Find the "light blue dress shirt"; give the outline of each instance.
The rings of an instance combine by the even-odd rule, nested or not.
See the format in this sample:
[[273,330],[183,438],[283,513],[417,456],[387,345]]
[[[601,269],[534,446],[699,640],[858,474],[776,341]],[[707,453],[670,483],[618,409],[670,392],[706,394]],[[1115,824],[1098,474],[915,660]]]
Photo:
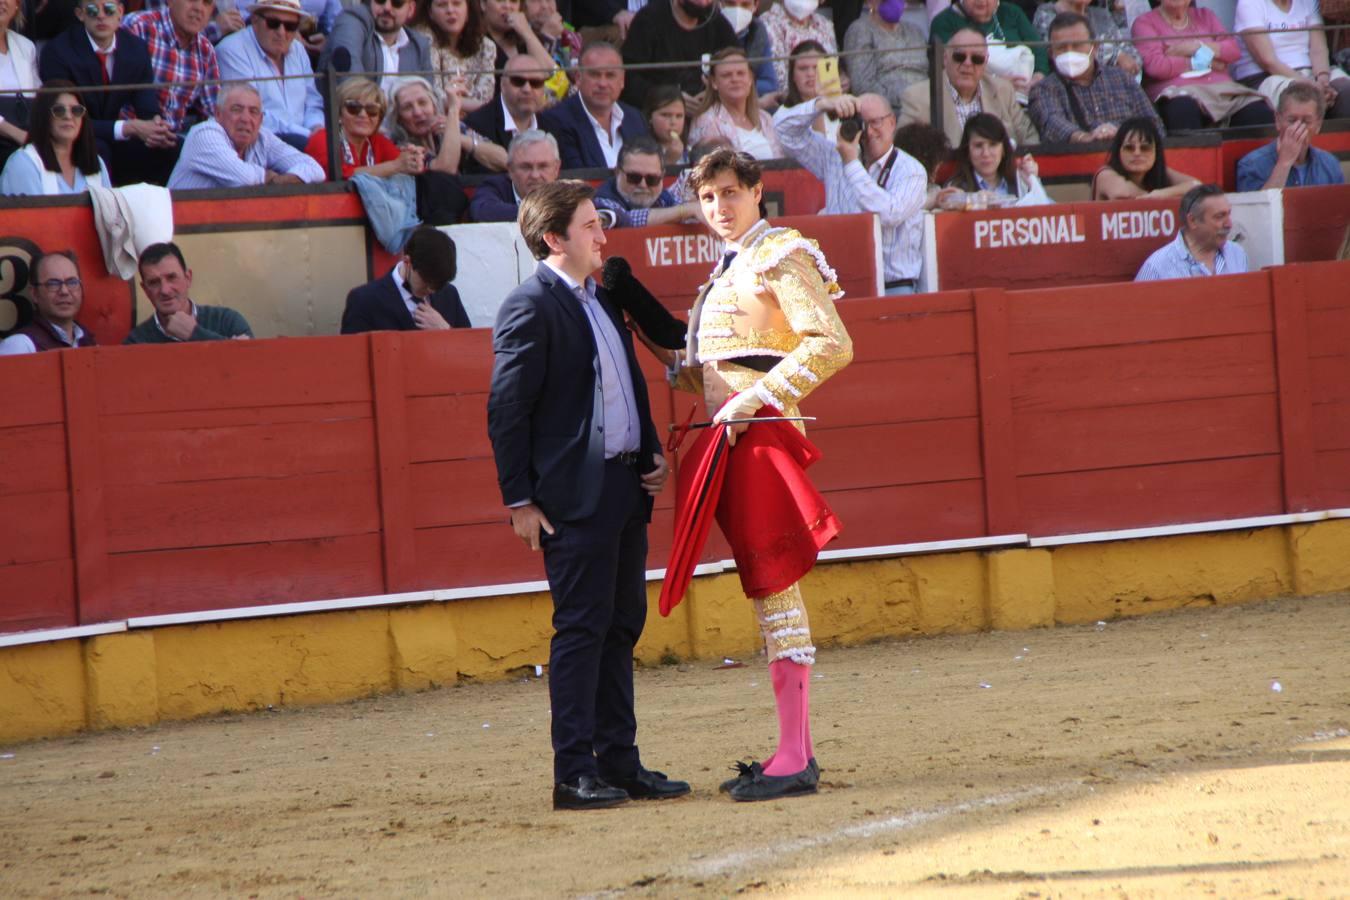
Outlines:
[[268,170],[282,174],[294,174],[307,183],[318,183],[325,180],[323,169],[314,159],[290,146],[265,127],[260,130],[257,139],[242,158],[217,120],[211,119],[200,123],[189,130],[178,161],[169,179],[168,186],[171,190],[212,189],[254,186],[264,184]]
[[[42,173],[34,164],[31,158],[24,152],[16,151],[9,157],[0,176],[0,195],[45,195]],[[56,179],[57,195],[72,195],[86,192],[88,188],[88,181],[82,171],[75,169],[74,185],[69,185],[61,178]],[[104,186],[112,186],[104,163],[100,157],[99,164]]]
[[1225,241],[1216,255],[1212,272],[1192,255],[1183,239],[1183,233],[1179,232],[1174,240],[1155,251],[1145,262],[1136,276],[1136,281],[1145,281],[1202,277],[1217,275],[1246,273],[1248,267],[1248,260],[1244,249],[1230,240]]
[[222,80],[248,79],[261,95],[264,115],[264,127],[278,134],[302,135],[306,138],[324,124],[322,97],[317,89],[308,55],[301,41],[293,40],[284,62],[284,75],[289,76],[303,75],[309,77],[272,80],[279,74],[260,46],[251,25],[223,39],[215,48]]

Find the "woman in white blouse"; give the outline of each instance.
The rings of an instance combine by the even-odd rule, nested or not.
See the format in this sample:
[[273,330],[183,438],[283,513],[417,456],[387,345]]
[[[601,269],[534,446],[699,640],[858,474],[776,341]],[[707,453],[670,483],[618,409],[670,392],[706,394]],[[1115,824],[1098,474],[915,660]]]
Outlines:
[[775,133],[772,120],[768,113],[760,109],[753,76],[745,52],[738,47],[723,48],[712,56],[703,101],[695,111],[688,144],[692,147],[711,139],[721,139],[737,150],[761,160],[779,158],[785,155]]
[[1316,29],[1324,24],[1317,0],[1238,0],[1233,28],[1245,42],[1242,57],[1232,66],[1230,73],[1234,80],[1260,91],[1277,109],[1279,96],[1290,82],[1296,80],[1313,81],[1323,92],[1326,104],[1326,118],[1350,117],[1350,75],[1332,64],[1325,32]]
[[47,87],[66,89],[39,94],[33,105],[27,144],[11,155],[0,173],[0,195],[62,195],[84,193],[92,183],[106,188],[111,186],[105,165],[97,154],[92,125],[75,87],[69,81],[53,80]]
[[[22,0],[0,0],[0,92],[33,91],[41,84],[38,74],[36,49],[33,43],[15,30],[23,25]],[[13,93],[1,93],[0,98],[0,144],[5,147],[0,153],[6,153],[24,144],[27,139],[27,119],[21,115],[31,101],[32,93],[25,96]]]

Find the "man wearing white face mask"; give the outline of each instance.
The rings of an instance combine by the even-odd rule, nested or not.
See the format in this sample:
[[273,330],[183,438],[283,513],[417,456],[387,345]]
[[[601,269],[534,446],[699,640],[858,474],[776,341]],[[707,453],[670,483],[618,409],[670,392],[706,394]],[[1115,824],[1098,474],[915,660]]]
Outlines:
[[837,44],[834,28],[831,22],[817,12],[818,0],[779,0],[761,18],[767,33],[772,56],[780,58],[773,64],[778,85],[785,87],[789,84],[787,57],[801,41],[814,40],[820,43],[829,55],[837,54]]
[[762,20],[755,18],[758,0],[722,0],[720,5],[721,13],[734,30],[739,46],[746,51],[748,58],[763,60],[751,65],[761,108],[771,111],[781,103],[783,87],[778,83],[773,62],[767,58],[771,53],[768,35]]
[[1050,24],[1050,55],[1055,73],[1033,86],[1030,97],[1029,111],[1044,143],[1082,143],[1110,140],[1123,120],[1139,116],[1153,119],[1161,133],[1165,133],[1163,124],[1151,102],[1132,76],[1116,66],[1099,67],[1094,60],[1093,34],[1086,18],[1076,13],[1059,13]]

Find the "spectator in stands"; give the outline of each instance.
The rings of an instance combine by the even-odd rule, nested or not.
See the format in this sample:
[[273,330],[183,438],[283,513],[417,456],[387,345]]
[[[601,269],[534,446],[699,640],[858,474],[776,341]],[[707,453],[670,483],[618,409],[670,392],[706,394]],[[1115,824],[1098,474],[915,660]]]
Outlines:
[[1119,200],[1146,197],[1161,197],[1182,196],[1200,183],[1197,179],[1171,169],[1166,164],[1163,140],[1152,119],[1140,117],[1122,123],[1113,140],[1105,166],[1097,171],[1092,181],[1092,200]]
[[521,0],[479,0],[482,4],[483,20],[486,32],[496,48],[494,69],[503,69],[508,61],[518,55],[528,55],[535,63],[535,67],[552,74],[554,66],[552,58],[535,34],[521,8]]
[[[943,97],[941,126],[951,144],[959,144],[967,121],[978,113],[992,114],[1001,120],[1018,146],[1037,143],[1040,139],[1035,127],[1017,100],[1011,82],[987,75],[988,49],[985,36],[974,29],[961,29],[952,35],[944,49],[943,74],[946,90]],[[902,99],[901,125],[917,122],[937,125],[932,121],[930,82],[926,79],[907,88]]]
[[917,122],[900,126],[897,130],[894,139],[895,146],[919,162],[927,174],[927,186],[924,210],[935,209],[944,192],[954,193],[955,189],[940,188],[935,182],[936,173],[940,165],[948,159],[951,150],[950,143],[942,130],[924,123]]
[[163,84],[159,96],[160,113],[176,135],[182,136],[196,123],[210,120],[215,114],[219,87],[210,83],[221,79],[214,47],[202,32],[210,21],[213,0],[170,0],[163,9],[138,12],[126,18],[125,27],[147,44],[155,75],[155,81]]
[[642,135],[626,140],[620,153],[613,177],[599,188],[593,199],[598,209],[613,211],[616,215],[615,227],[636,227],[675,223],[697,217],[699,208],[696,202],[682,202],[671,190],[663,190],[664,174],[660,147],[650,136]]
[[822,46],[830,56],[838,53],[838,47],[832,23],[817,11],[819,5],[817,0],[775,0],[761,19],[768,38],[771,55],[777,58],[774,63],[776,81],[780,85],[787,85],[789,76],[786,58],[799,43],[806,40],[814,40]]
[[457,175],[472,160],[477,162],[480,171],[504,171],[506,166],[506,150],[472,130],[458,117],[458,94],[447,94],[445,113],[440,112],[431,84],[419,76],[406,76],[397,81],[389,94],[388,134],[396,145],[415,144],[425,149],[426,171]]
[[687,150],[688,120],[682,92],[676,84],[655,85],[647,96],[643,109],[644,118],[652,135],[661,147],[664,165],[682,165],[689,162]]
[[1197,130],[1217,125],[1240,126],[1268,125],[1274,121],[1271,107],[1255,89],[1237,84],[1229,74],[1229,67],[1239,59],[1241,51],[1234,36],[1211,37],[1226,30],[1217,15],[1211,10],[1193,5],[1192,0],[1162,0],[1160,6],[1136,19],[1132,29],[1144,61],[1144,88],[1155,103],[1167,128],[1171,131]]
[[429,42],[424,34],[406,27],[416,11],[417,0],[366,0],[345,8],[337,18],[325,44],[319,67],[324,70],[330,62],[338,72],[381,73],[380,86],[386,90],[400,74],[430,72],[433,68]]
[[442,330],[471,327],[457,290],[451,283],[456,273],[456,246],[445,232],[431,226],[421,226],[414,230],[405,245],[402,258],[385,276],[351,290],[347,296],[340,329],[342,335],[381,330]]
[[743,50],[733,47],[719,51],[712,57],[706,91],[700,104],[695,107],[689,141],[696,144],[714,136],[726,139],[733,148],[762,160],[783,157],[784,153],[774,129],[773,118],[759,107],[752,74]]
[[594,28],[598,33],[611,35],[620,42],[625,41],[636,11],[646,4],[645,0],[576,0],[567,0],[560,10],[564,16],[578,28]]
[[[20,0],[0,0],[0,54],[9,59],[9,64],[0,70],[0,91],[31,91],[41,84],[37,65],[38,54],[33,42],[17,31],[25,23]],[[28,111],[31,94],[0,94],[0,167],[8,157],[27,141]]]
[[[146,42],[122,28],[123,5],[115,0],[94,0],[75,4],[77,24],[49,41],[42,51],[39,70],[44,81],[66,80],[78,86],[150,84],[156,79]],[[101,156],[106,157],[115,184],[145,182],[164,183],[177,158],[179,140],[160,114],[159,97],[153,86],[134,89],[90,92],[84,100]]]
[[583,46],[581,37],[569,22],[564,20],[555,0],[524,0],[523,9],[527,20],[539,41],[554,62],[555,70],[551,83],[556,94],[561,87],[561,96],[566,96],[570,83],[565,73],[573,68],[580,56]]
[[1140,116],[1153,118],[1161,131],[1162,127],[1158,114],[1134,78],[1117,66],[1099,67],[1093,60],[1093,34],[1086,19],[1075,13],[1059,13],[1050,26],[1051,52],[1056,72],[1033,87],[1029,110],[1043,142],[1053,144],[1068,142],[1083,143],[1112,139],[1123,120]]
[[[788,153],[826,185],[825,214],[874,213],[880,218],[886,289],[887,294],[912,293],[922,266],[923,207],[926,198],[927,176],[921,164],[893,145],[896,118],[886,98],[871,93],[860,97],[844,94],[780,109],[777,118],[780,137]],[[821,111],[845,119],[856,116],[862,121],[863,131],[851,137],[842,131],[835,141],[812,129],[812,122]]]
[[1218,185],[1205,184],[1192,187],[1182,198],[1180,204],[1181,227],[1175,239],[1151,254],[1137,274],[1135,281],[1147,281],[1242,273],[1248,270],[1248,259],[1243,248],[1228,239],[1232,229],[1231,205]]
[[762,18],[758,14],[758,0],[721,0],[720,9],[723,16],[732,27],[736,35],[737,46],[746,51],[747,58],[761,60],[752,64],[761,107],[767,110],[775,109],[782,101],[782,85],[778,82],[773,61],[768,58],[772,55],[767,31]]
[[[207,14],[207,23],[200,33],[214,46],[218,44],[224,37],[243,29],[245,22],[237,3],[218,3],[212,0],[211,9]],[[171,0],[133,0],[131,5],[137,10],[157,11],[168,7]]]
[[97,155],[93,128],[86,118],[86,109],[70,82],[54,81],[45,86],[70,89],[37,94],[32,107],[27,144],[9,157],[0,176],[0,195],[63,195],[84,193],[91,184],[109,188],[111,184],[105,164]]
[[312,76],[313,72],[307,51],[296,38],[304,15],[299,0],[257,0],[249,10],[249,26],[225,38],[216,49],[222,77],[226,79],[249,79],[262,98],[265,127],[296,149],[303,149],[314,131],[324,125],[323,102],[312,77],[272,80],[279,76]]
[[869,0],[867,14],[858,18],[848,28],[845,38],[846,63],[853,91],[857,93],[875,93],[885,97],[895,107],[900,106],[906,87],[928,79],[927,40],[922,31],[912,23],[900,20],[905,7],[904,0]]
[[479,0],[425,0],[414,20],[413,30],[426,36],[430,45],[432,68],[440,77],[434,86],[438,96],[453,92],[461,96],[460,107],[464,113],[470,113],[490,102],[495,92],[494,70],[496,58],[496,46],[485,32]]
[[39,253],[30,266],[30,286],[35,308],[33,320],[0,341],[0,356],[20,355],[52,350],[93,346],[96,340],[76,322],[83,302],[83,292],[78,261],[72,250]]
[[[1143,69],[1143,60],[1140,50],[1131,43],[1129,35],[1117,23],[1111,12],[1104,6],[1095,4],[1090,0],[1055,0],[1039,4],[1032,19],[1033,26],[1043,40],[1049,40],[1049,30],[1052,22],[1059,13],[1075,13],[1086,18],[1092,31],[1100,43],[1096,46],[1095,56],[1097,64],[1103,66],[1118,66],[1134,77]],[[1215,31],[1223,31],[1222,26]]]
[[537,130],[526,130],[517,135],[508,150],[507,174],[490,177],[478,186],[470,203],[470,220],[476,222],[500,222],[516,220],[519,203],[539,186],[557,180],[561,167],[557,143],[551,134]]
[[631,70],[626,73],[624,100],[633,105],[641,104],[654,85],[672,83],[680,85],[688,103],[705,89],[699,61],[705,54],[711,55],[725,48],[739,47],[734,30],[725,17],[718,14],[715,0],[658,0],[645,5],[635,16],[622,49],[624,62],[628,64],[661,63],[685,63],[682,67],[645,70]]
[[1233,30],[1241,34],[1244,42],[1242,58],[1233,66],[1232,76],[1240,82],[1259,91],[1275,106],[1287,86],[1296,81],[1312,81],[1322,92],[1330,118],[1350,117],[1350,76],[1340,67],[1331,65],[1326,33],[1319,29],[1323,23],[1317,0],[1238,0]]
[[1053,203],[1046,193],[1038,177],[1038,165],[1029,152],[1016,159],[1009,135],[1001,120],[989,113],[980,113],[967,120],[961,142],[954,154],[956,173],[946,186],[969,193],[980,192],[1011,198],[1010,205],[1027,206]]
[[539,127],[554,135],[558,143],[564,169],[613,168],[617,163],[620,150],[626,140],[649,133],[639,110],[619,100],[625,82],[621,55],[612,45],[596,41],[585,48],[580,59],[580,68],[575,77],[578,92],[539,116]]
[[544,93],[548,75],[531,57],[521,54],[508,60],[500,84],[499,97],[467,116],[464,121],[470,128],[502,148],[508,147],[516,134],[539,128],[537,113],[544,108]]
[[124,341],[125,344],[159,344],[177,342],[252,338],[251,328],[241,314],[229,307],[200,305],[191,300],[192,270],[188,268],[180,248],[172,242],[152,244],[144,249],[138,261],[138,269],[142,288],[154,310],[154,314],[135,327]]
[[[818,85],[818,63],[826,54],[823,47],[816,41],[803,41],[793,50],[789,60],[789,82],[783,98],[782,107],[794,107],[805,102],[813,102],[819,94]],[[814,119],[813,128],[833,140],[838,132],[839,120],[830,118],[821,113]]]
[[1311,146],[1312,140],[1320,131],[1323,120],[1323,91],[1313,84],[1299,80],[1288,85],[1281,94],[1276,113],[1277,140],[1245,155],[1237,164],[1237,191],[1243,191],[1344,183],[1344,177],[1336,156]]
[[1024,102],[1032,87],[1051,71],[1045,48],[1039,44],[1041,37],[1022,10],[1011,3],[1001,3],[997,0],[958,0],[934,17],[930,25],[930,35],[948,44],[957,32],[963,29],[972,29],[985,36],[991,42],[986,51],[990,74],[1007,79],[1013,84],[1020,102]]
[[[418,175],[426,168],[426,151],[421,147],[406,145],[400,148],[378,130],[384,119],[387,109],[386,97],[375,82],[365,78],[353,77],[341,82],[336,93],[339,110],[341,178],[348,179],[359,173],[380,177],[398,174]],[[323,168],[324,178],[334,178],[328,167],[327,129],[319,129],[311,137],[304,151]]]
[[317,62],[326,44],[327,38],[343,8],[342,0],[300,0],[306,18],[302,23],[300,34],[301,40],[309,55],[312,63]]
[[169,189],[177,190],[231,188],[273,184],[317,183],[323,180],[323,171],[314,161],[263,126],[262,100],[256,88],[246,82],[230,86],[220,100],[216,118],[193,127],[184,143],[182,152],[168,182]]

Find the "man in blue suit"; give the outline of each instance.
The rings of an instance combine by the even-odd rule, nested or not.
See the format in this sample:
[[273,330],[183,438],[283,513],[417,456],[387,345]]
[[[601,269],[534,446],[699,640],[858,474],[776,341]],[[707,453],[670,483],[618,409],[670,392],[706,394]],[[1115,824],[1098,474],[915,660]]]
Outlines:
[[485,180],[476,188],[469,207],[469,216],[471,222],[507,222],[516,220],[521,202],[533,191],[542,185],[556,181],[559,175],[560,163],[557,142],[551,134],[537,130],[528,130],[518,134],[508,149],[507,173],[493,176]]
[[[141,38],[120,27],[125,9],[119,0],[92,0],[75,4],[75,15],[79,22],[44,45],[39,61],[39,74],[43,81],[66,80],[78,86],[151,84],[156,80],[147,44]],[[168,124],[161,119],[157,91],[151,88],[83,92],[82,98],[100,146],[100,155],[108,162],[115,185],[146,181],[164,184],[176,163],[178,142]]]
[[664,799],[689,793],[689,785],[643,767],[637,750],[631,654],[645,623],[647,528],[654,499],[669,474],[650,412],[647,391],[622,314],[590,274],[600,267],[605,236],[587,183],[565,179],[540,186],[521,202],[519,221],[522,236],[539,264],[535,274],[505,298],[494,328],[495,362],[488,404],[488,425],[504,504],[509,508],[513,530],[532,550],[542,550],[554,606],[550,667],[555,810],[611,807],[631,799]]
[[349,291],[341,323],[341,334],[349,334],[380,330],[440,330],[471,327],[457,290],[451,283],[456,273],[456,248],[450,237],[435,227],[423,226],[413,231],[406,244],[401,261],[385,276]]
[[632,137],[650,134],[640,110],[619,100],[625,80],[621,53],[610,44],[596,41],[585,48],[580,57],[580,68],[576,77],[577,92],[559,104],[539,115],[540,128],[557,137],[563,169],[615,169],[623,142]]

